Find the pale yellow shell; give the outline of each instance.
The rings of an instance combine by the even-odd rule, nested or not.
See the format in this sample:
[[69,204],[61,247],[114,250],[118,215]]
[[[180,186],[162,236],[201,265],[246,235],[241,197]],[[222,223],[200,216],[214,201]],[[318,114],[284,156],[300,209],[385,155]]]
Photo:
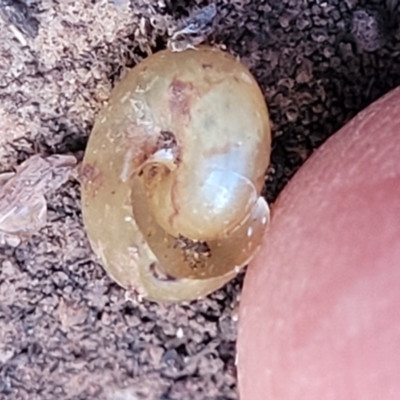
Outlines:
[[215,48],[202,47],[177,53],[166,50],[150,56],[130,71],[114,89],[107,104],[98,117],[89,140],[82,168],[82,197],[84,221],[91,244],[110,276],[121,285],[153,300],[166,301],[191,300],[205,295],[219,288],[238,273],[240,269],[252,258],[260,243],[269,217],[268,206],[260,194],[269,160],[271,138],[267,107],[258,85],[248,70],[231,56]]

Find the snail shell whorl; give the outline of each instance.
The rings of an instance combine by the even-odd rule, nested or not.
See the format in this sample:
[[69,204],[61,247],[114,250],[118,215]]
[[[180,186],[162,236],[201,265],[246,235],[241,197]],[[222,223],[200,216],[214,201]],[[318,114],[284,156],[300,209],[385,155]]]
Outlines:
[[231,56],[217,49],[203,47],[178,53],[163,51],[151,56],[131,70],[112,92],[108,105],[103,109],[94,126],[84,158],[82,195],[84,220],[92,246],[101,259],[107,271],[121,286],[139,288],[145,296],[157,300],[189,300],[206,294],[220,287],[237,273],[239,268],[249,261],[259,245],[268,219],[268,206],[260,196],[270,152],[270,131],[267,108],[260,89],[248,70]]

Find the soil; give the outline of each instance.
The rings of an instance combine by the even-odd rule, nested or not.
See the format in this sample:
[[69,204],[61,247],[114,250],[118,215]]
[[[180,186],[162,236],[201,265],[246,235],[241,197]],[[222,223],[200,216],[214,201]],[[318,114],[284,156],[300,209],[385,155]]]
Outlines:
[[[237,396],[235,361],[237,310],[243,274],[220,290],[204,299],[186,304],[170,305],[129,301],[123,290],[109,279],[91,251],[82,224],[79,184],[72,180],[47,197],[48,207],[47,225],[30,239],[15,247],[0,246],[0,398],[17,399],[236,400]],[[285,184],[314,150],[361,109],[400,83],[400,37],[397,0],[378,1],[346,0],[287,0],[277,1],[215,0],[216,15],[209,11],[192,41],[197,43],[203,40],[224,46],[250,68],[264,92],[270,111],[274,134],[272,161],[266,176],[265,197],[272,203]],[[95,117],[113,86],[127,70],[149,54],[165,47],[174,32],[188,25],[197,9],[210,4],[202,1],[134,0],[95,1],[55,0],[0,0],[0,171],[9,171],[34,154],[74,154],[81,159]]]

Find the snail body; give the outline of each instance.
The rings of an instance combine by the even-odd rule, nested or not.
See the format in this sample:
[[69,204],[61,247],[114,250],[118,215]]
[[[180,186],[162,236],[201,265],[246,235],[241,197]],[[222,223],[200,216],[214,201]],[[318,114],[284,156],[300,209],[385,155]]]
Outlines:
[[84,221],[92,247],[111,277],[123,287],[137,291],[149,299],[163,301],[192,300],[216,290],[233,277],[253,256],[260,244],[269,216],[268,205],[260,195],[264,182],[264,174],[269,162],[271,136],[267,108],[260,89],[248,70],[231,56],[217,49],[206,47],[176,53],[166,50],[150,56],[130,71],[115,87],[108,102],[98,117],[89,140],[82,167],[82,201]]

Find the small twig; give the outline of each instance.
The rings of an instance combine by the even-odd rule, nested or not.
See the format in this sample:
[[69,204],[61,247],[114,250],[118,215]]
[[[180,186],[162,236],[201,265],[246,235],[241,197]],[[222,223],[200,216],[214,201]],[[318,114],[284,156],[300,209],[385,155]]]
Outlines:
[[39,22],[32,14],[31,8],[26,4],[19,0],[0,0],[0,15],[6,23],[10,25],[10,29],[22,46],[27,46],[27,41],[25,37],[34,38],[38,35]]

